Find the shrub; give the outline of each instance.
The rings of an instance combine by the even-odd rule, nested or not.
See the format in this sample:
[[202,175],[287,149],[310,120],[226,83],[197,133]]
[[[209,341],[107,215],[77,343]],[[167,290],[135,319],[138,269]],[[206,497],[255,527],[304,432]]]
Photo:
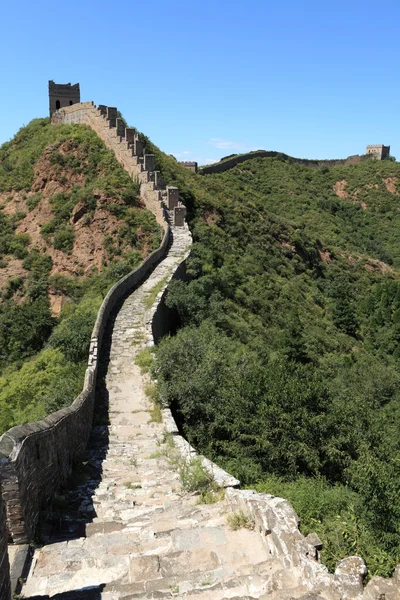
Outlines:
[[68,361],[76,363],[87,360],[91,335],[94,324],[101,301],[101,298],[88,294],[73,311],[72,313],[65,316],[61,322],[53,332],[48,343],[51,348],[57,348],[61,350]]
[[74,244],[75,239],[74,228],[70,225],[64,225],[55,231],[53,240],[53,244],[54,248],[61,250],[69,255],[72,252]]
[[178,469],[182,487],[186,492],[204,492],[210,489],[215,483],[211,474],[206,470],[201,461],[200,456],[187,461],[183,459],[180,462]]

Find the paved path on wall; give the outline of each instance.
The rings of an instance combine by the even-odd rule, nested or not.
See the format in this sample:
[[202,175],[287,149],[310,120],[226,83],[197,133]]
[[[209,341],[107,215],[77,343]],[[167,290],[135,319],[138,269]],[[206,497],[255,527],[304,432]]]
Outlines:
[[305,591],[294,576],[288,580],[280,560],[267,555],[260,533],[246,529],[231,532],[226,521],[227,507],[224,501],[208,505],[198,504],[198,497],[181,492],[178,474],[170,465],[165,455],[168,451],[163,424],[151,421],[151,413],[153,406],[145,394],[145,382],[135,362],[136,353],[145,343],[145,302],[154,287],[170,273],[173,266],[181,261],[189,242],[187,230],[174,229],[174,241],[168,255],[141,287],[128,297],[119,311],[113,327],[105,393],[109,406],[109,426],[94,426],[94,444],[90,460],[102,470],[100,483],[94,479],[79,486],[81,506],[79,510],[84,520],[92,516],[92,522],[86,524],[84,535],[55,543],[50,543],[35,551],[29,575],[21,593],[25,598],[50,597],[61,593],[60,599],[99,598],[106,600],[172,597],[205,600],[218,600],[224,598],[259,598],[268,593],[268,598],[285,598],[282,588],[297,588],[298,597]]

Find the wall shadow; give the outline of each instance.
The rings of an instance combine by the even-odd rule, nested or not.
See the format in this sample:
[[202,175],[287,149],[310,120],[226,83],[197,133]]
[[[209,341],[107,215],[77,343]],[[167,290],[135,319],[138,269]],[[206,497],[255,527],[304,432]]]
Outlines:
[[[101,585],[93,587],[87,588],[83,588],[62,593],[51,596],[52,600],[101,600],[101,596],[103,589],[104,591],[105,584],[101,584]],[[31,596],[26,600],[49,600],[50,596],[46,595],[45,596],[39,595],[37,596]]]
[[55,495],[50,503],[43,512],[38,529],[37,541],[42,544],[50,544],[82,537],[86,537],[86,526],[97,516],[93,502],[93,496],[102,478],[103,469],[102,464],[107,454],[109,446],[109,395],[106,384],[106,377],[110,358],[112,335],[116,317],[126,297],[117,303],[109,317],[103,338],[99,360],[97,379],[96,383],[93,422],[86,451],[74,464],[70,476],[65,484]]

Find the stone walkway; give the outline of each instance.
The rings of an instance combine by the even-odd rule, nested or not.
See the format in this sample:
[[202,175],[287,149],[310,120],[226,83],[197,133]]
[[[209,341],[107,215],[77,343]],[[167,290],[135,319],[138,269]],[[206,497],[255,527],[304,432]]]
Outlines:
[[117,314],[112,332],[110,353],[104,391],[100,389],[95,418],[97,423],[107,418],[107,404],[109,425],[94,425],[88,462],[96,474],[63,496],[72,503],[78,501],[74,516],[69,518],[71,528],[61,528],[58,540],[56,530],[48,532],[48,543],[35,552],[29,575],[22,591],[23,598],[63,594],[59,598],[86,598],[85,588],[95,587],[95,597],[104,599],[177,597],[210,599],[225,598],[259,598],[271,585],[271,573],[283,568],[279,561],[272,561],[266,555],[260,534],[246,529],[231,532],[226,522],[227,507],[223,501],[211,505],[198,504],[198,496],[182,493],[178,475],[165,456],[166,441],[163,424],[151,421],[152,402],[145,395],[145,382],[135,362],[136,353],[145,345],[146,299],[157,284],[165,278],[176,264],[180,263],[189,243],[188,232],[182,228],[175,228],[173,244],[168,255],[141,287],[128,297]]

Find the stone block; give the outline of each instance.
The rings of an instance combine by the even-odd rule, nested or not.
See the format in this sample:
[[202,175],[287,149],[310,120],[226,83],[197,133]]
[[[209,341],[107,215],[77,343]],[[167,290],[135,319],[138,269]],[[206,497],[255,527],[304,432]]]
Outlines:
[[186,207],[182,205],[174,207],[174,224],[176,227],[185,226]]
[[117,118],[117,108],[115,107],[107,107],[107,119],[111,120],[116,120]]
[[176,187],[171,186],[167,186],[167,206],[169,210],[173,210],[179,203],[179,189]]
[[143,156],[143,145],[139,138],[136,136],[134,140],[133,153],[136,156]]
[[128,144],[133,144],[134,142],[135,137],[136,133],[135,129],[130,128],[126,128],[125,131],[125,137]]
[[160,190],[165,188],[165,181],[161,175],[160,171],[154,171],[154,180],[156,188]]
[[148,556],[131,557],[129,565],[129,579],[131,583],[138,582],[147,581],[151,579],[156,579],[161,577],[160,566],[160,561],[158,556],[150,555]]
[[121,118],[117,118],[116,121],[117,135],[121,137],[125,137],[125,130],[126,130],[124,122]]
[[101,115],[106,116],[107,114],[107,106],[103,105],[99,105],[98,108],[99,111]]
[[155,169],[155,155],[153,154],[145,154],[144,157],[144,170],[149,171],[154,171]]

